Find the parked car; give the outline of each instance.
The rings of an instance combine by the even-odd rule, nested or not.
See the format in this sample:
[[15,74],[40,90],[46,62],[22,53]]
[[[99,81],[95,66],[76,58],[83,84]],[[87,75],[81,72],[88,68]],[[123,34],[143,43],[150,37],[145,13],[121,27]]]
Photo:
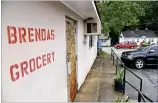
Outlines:
[[158,45],[149,45],[151,46],[141,47],[140,47],[133,51],[129,51],[123,52],[121,58],[122,62],[126,65],[128,65],[132,64],[136,68],[140,69],[145,67],[147,65],[157,65],[158,67]]
[[117,43],[115,46],[115,48],[119,49],[122,48],[129,48],[133,49],[137,47],[137,43],[134,41],[126,41],[122,43]]

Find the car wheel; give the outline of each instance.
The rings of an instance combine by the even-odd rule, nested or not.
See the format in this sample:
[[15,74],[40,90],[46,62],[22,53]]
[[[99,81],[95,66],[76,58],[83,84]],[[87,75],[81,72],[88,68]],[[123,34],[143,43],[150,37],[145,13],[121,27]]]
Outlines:
[[134,49],[134,47],[132,46],[129,48]]
[[117,45],[117,49],[120,49],[119,45],[118,47]]
[[142,59],[137,59],[135,62],[135,67],[138,69],[142,69],[143,68],[145,64],[144,65],[144,60]]

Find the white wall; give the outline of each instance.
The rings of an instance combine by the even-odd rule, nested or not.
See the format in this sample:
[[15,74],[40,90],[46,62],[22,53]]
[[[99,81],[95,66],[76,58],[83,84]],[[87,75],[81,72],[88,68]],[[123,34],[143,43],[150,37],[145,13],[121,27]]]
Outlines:
[[[134,40],[136,42],[138,43],[137,44],[140,45],[140,43],[144,40],[141,38],[134,38],[135,39],[131,38],[129,38],[125,37],[127,38],[119,38],[119,43],[126,41],[130,41]],[[157,44],[157,38],[153,38],[153,40],[154,41],[150,43],[153,43]],[[152,38],[146,38],[146,42],[150,42],[148,41],[152,39]],[[137,39],[139,39],[139,42],[137,42],[137,41]]]
[[[48,2],[39,1],[33,2],[18,1],[14,2],[9,1],[5,2],[3,0],[2,5],[2,101],[5,102],[68,102],[67,93],[67,78],[66,57],[65,22],[65,15],[69,16],[78,21],[77,40],[77,46],[78,60],[77,73],[78,89],[82,85],[95,59],[97,52],[97,36],[95,36],[94,46],[89,50],[89,42],[85,45],[83,42],[84,30],[84,26],[83,19],[76,15],[72,12],[59,3],[50,1]],[[8,44],[7,26],[11,26],[28,28],[29,27],[35,28],[54,29],[55,40],[22,43]],[[23,77],[13,82],[10,77],[10,66],[16,64],[20,67],[20,63],[24,61],[28,61],[32,58],[35,58],[51,52],[55,50],[55,58],[54,62],[50,63],[43,67]],[[86,40],[89,41],[89,36]],[[13,72],[16,72],[15,68]],[[21,71],[18,68],[17,71]]]
[[[65,32],[65,28],[64,23],[65,15],[61,12],[61,8],[51,2],[22,2],[16,1],[10,2],[2,2],[2,101],[13,102],[40,102],[58,101],[62,102],[67,101],[67,78],[66,59]],[[29,28],[27,27],[37,28],[54,29],[55,35],[55,39],[50,41],[30,42],[24,43],[8,44],[7,30],[7,26],[11,26]],[[33,72],[14,82],[10,78],[10,66],[14,64],[20,65],[20,63],[26,60],[27,61],[32,58],[46,54],[51,52],[55,50],[55,61]],[[58,43],[61,46],[57,46]],[[20,71],[20,68],[16,71]],[[28,37],[28,33],[27,35],[26,37]]]
[[66,15],[75,20],[76,20],[78,25],[76,26],[78,27],[77,30],[77,49],[76,47],[77,53],[77,59],[78,57],[77,65],[78,63],[77,68],[77,73],[78,89],[79,89],[83,83],[92,66],[97,55],[97,36],[94,36],[93,48],[89,48],[89,36],[87,36],[87,39],[86,44],[83,43],[84,39],[84,20],[80,17],[77,15],[73,15],[75,14],[69,11],[70,10],[65,9],[66,8],[62,6],[62,8],[64,8],[65,11],[62,13],[66,13]]
[[[90,70],[97,55],[97,36],[94,36],[93,41],[94,39],[93,46],[94,47],[89,48],[89,36],[87,36],[86,44],[83,43],[84,39],[84,33],[83,33],[80,31],[78,31],[78,36],[77,34],[78,40],[78,47],[77,45],[78,49],[77,47],[78,51],[77,50],[78,54],[78,67],[77,65],[78,71],[78,89],[80,88],[86,77]],[[80,28],[79,30],[81,30]]]
[[126,41],[132,41],[134,39],[132,38],[123,38],[125,37],[119,39],[119,43]]
[[154,38],[153,41],[156,45],[157,44],[158,38]]
[[102,42],[102,46],[110,46],[111,44],[111,39],[109,39],[104,42]]
[[119,38],[119,43],[123,42],[125,40],[123,38]]
[[122,34],[122,31],[120,34],[121,37],[119,37],[119,43],[124,42],[124,38]]
[[77,62],[78,66],[77,64],[77,75],[78,89],[80,88],[84,81],[92,66],[97,55],[97,36],[92,36],[94,37],[93,46],[92,48],[89,48],[89,36],[87,36],[87,39],[86,44],[83,43],[84,39],[84,20],[80,17],[77,15],[73,15],[75,14],[69,11],[70,10],[65,9],[66,8],[62,6],[62,8],[64,8],[65,11],[62,13],[66,13],[66,15],[73,19],[77,21],[77,36],[76,34],[77,42],[77,47],[76,49],[78,61]]

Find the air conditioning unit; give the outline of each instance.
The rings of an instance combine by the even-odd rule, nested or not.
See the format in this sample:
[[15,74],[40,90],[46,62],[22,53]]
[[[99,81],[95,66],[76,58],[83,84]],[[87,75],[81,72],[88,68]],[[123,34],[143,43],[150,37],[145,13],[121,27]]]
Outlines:
[[85,22],[85,35],[100,35],[101,33],[101,24],[98,22]]

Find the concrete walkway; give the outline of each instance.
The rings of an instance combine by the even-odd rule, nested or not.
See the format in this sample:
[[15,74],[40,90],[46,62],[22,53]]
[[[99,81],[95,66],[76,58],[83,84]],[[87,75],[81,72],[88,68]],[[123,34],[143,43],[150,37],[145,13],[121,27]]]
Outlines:
[[110,56],[106,57],[100,56],[102,57],[97,57],[88,75],[87,76],[85,81],[78,92],[74,101],[75,102],[111,102],[116,99],[123,95],[122,94],[122,93],[115,92],[114,87],[114,81],[115,69],[113,65],[112,64],[112,59],[111,61]]

